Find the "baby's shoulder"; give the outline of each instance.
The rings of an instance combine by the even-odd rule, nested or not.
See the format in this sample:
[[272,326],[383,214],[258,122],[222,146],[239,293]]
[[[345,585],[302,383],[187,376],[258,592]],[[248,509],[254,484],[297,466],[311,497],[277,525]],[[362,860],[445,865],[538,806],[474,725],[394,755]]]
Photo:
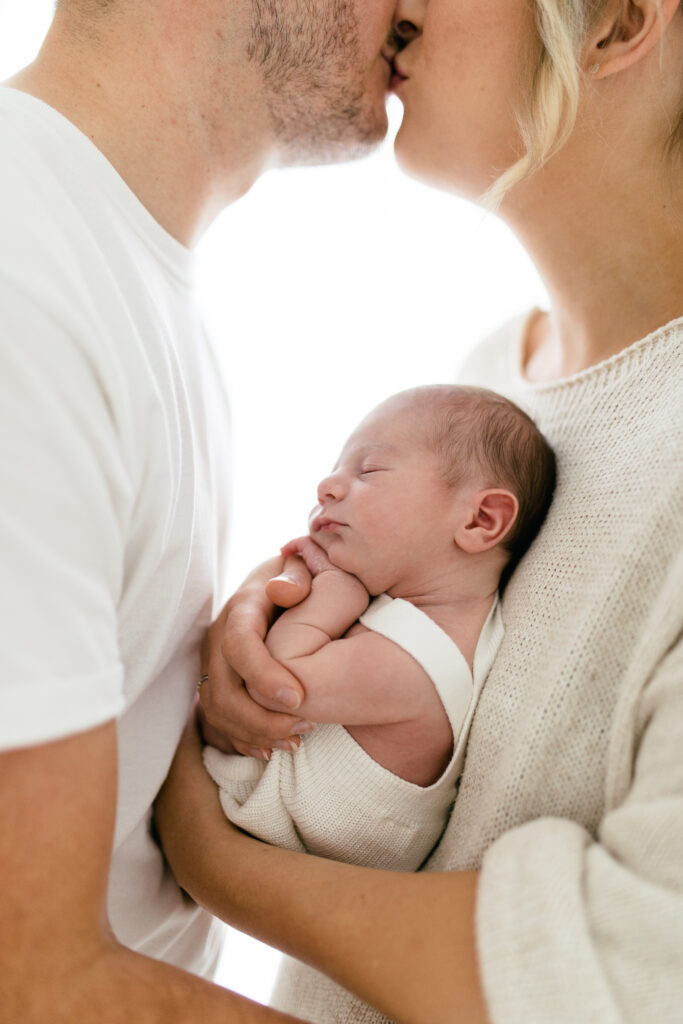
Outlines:
[[347,678],[352,674],[354,679],[359,680],[367,693],[371,692],[380,699],[389,701],[399,720],[420,718],[426,714],[429,718],[440,711],[442,704],[431,677],[421,662],[398,642],[357,622],[345,633],[345,656],[343,660]]
[[423,681],[433,686],[432,680],[420,661],[400,642],[371,628],[359,621],[354,623],[344,635],[344,640],[353,640],[354,644],[348,646],[348,650],[356,650],[358,658],[367,658],[369,667],[376,665],[378,660],[387,661],[412,683]]

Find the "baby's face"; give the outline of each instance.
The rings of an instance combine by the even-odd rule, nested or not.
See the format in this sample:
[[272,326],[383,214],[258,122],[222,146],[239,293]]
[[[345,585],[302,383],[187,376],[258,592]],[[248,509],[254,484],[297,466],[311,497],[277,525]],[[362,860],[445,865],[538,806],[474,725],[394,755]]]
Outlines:
[[394,596],[406,596],[440,571],[453,544],[453,522],[464,496],[443,481],[437,456],[426,448],[418,412],[389,402],[371,414],[349,438],[333,471],[318,487],[318,503],[309,520],[310,533],[334,564],[358,576],[372,595],[388,591]]

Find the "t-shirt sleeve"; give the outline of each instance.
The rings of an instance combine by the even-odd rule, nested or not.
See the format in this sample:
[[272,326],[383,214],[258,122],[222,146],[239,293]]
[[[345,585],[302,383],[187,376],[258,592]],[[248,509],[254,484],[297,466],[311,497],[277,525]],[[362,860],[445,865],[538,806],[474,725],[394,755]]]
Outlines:
[[595,837],[570,820],[541,818],[509,832],[491,846],[484,859],[478,895],[477,928],[481,973],[493,1024],[551,1020],[556,1024],[585,1021],[613,1024],[679,1021],[683,996],[683,759],[680,752],[683,733],[683,642],[679,638],[660,662],[630,713],[629,728],[616,729],[611,743],[623,745],[622,763],[632,763],[631,777],[622,795],[607,794],[608,808]]
[[78,339],[70,330],[67,314],[59,315],[0,280],[0,564],[0,619],[3,639],[0,648],[0,748],[18,747],[47,741],[96,726],[120,714],[123,706],[123,672],[117,638],[117,605],[122,588],[124,528],[132,491],[124,467],[120,433],[104,382],[104,370],[92,353],[97,351],[96,339]]

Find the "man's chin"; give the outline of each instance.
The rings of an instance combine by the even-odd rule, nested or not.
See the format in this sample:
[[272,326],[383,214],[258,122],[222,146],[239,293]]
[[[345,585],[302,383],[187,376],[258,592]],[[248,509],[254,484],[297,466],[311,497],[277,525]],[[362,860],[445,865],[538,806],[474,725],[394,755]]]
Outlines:
[[281,167],[308,166],[322,166],[362,159],[373,153],[380,145],[386,136],[388,128],[388,119],[384,110],[382,117],[378,116],[374,123],[354,132],[350,128],[339,137],[330,137],[331,133],[324,132],[314,137],[308,136],[295,137],[278,143],[275,165]]

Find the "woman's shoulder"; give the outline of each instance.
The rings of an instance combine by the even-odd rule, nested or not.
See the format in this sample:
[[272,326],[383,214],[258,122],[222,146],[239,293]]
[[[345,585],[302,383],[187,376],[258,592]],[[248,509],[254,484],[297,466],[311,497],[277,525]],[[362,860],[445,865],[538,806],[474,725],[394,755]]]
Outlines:
[[646,336],[627,345],[617,353],[572,375],[538,382],[526,378],[522,370],[530,327],[540,311],[536,308],[516,316],[479,342],[459,367],[456,377],[458,383],[487,387],[500,392],[523,404],[530,403],[535,406],[548,394],[556,399],[560,392],[573,396],[574,400],[583,398],[592,403],[597,393],[621,392],[632,401],[646,400],[658,382],[669,391],[675,376],[677,387],[683,367],[680,356],[683,339],[683,316],[657,328]]

